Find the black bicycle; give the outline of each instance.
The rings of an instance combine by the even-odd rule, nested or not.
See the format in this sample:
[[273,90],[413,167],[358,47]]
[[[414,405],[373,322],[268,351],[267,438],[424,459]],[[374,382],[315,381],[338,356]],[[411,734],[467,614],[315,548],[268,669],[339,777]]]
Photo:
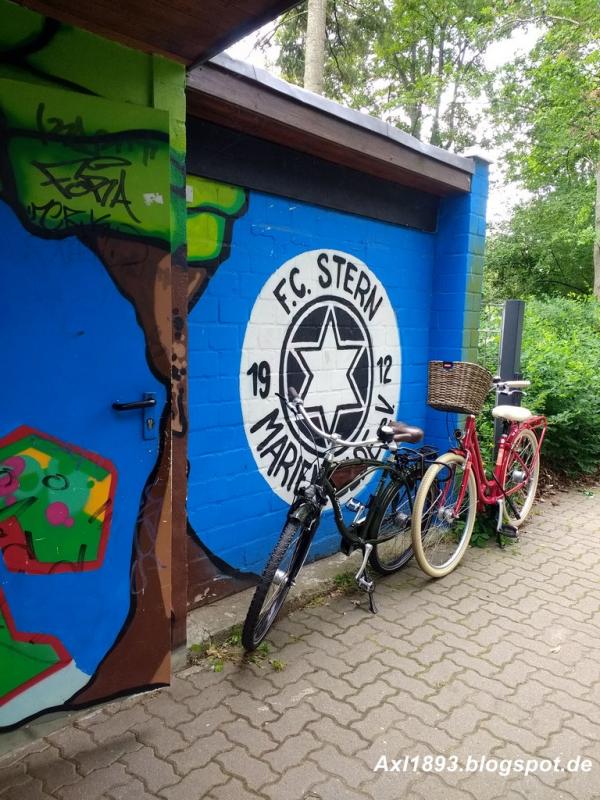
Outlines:
[[[414,497],[419,483],[430,463],[438,457],[434,448],[423,447],[419,450],[400,447],[400,443],[418,443],[423,437],[423,430],[398,422],[390,422],[379,427],[376,438],[360,442],[344,441],[338,434],[327,434],[315,425],[304,409],[303,402],[292,389],[290,399],[281,398],[301,424],[305,424],[317,443],[329,444],[322,459],[318,460],[310,481],[298,486],[277,544],[271,554],[249,607],[242,633],[242,644],[250,652],[257,647],[271,628],[306,559],[325,507],[330,503],[341,539],[341,550],[347,555],[360,548],[364,557],[355,578],[360,589],[368,593],[370,610],[376,613],[373,597],[374,583],[366,571],[368,562],[379,574],[391,574],[403,566],[412,558],[411,520]],[[344,519],[341,502],[349,492],[359,487],[377,472],[381,473],[375,483],[375,489],[364,502],[354,498],[345,501],[345,507],[355,516],[349,524]],[[359,452],[364,448],[365,457],[336,459],[336,451],[350,447]],[[367,448],[386,448],[391,454],[384,460],[369,456]]]

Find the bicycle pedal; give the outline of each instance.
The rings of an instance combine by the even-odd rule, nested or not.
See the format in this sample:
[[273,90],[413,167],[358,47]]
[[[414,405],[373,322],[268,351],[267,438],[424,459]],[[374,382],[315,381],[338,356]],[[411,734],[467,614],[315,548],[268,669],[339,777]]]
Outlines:
[[354,498],[350,498],[345,505],[347,509],[353,512],[359,512],[364,510],[365,508],[364,504]]
[[503,525],[500,529],[499,533],[506,538],[515,539],[515,540],[519,538],[518,532],[517,528],[511,525]]

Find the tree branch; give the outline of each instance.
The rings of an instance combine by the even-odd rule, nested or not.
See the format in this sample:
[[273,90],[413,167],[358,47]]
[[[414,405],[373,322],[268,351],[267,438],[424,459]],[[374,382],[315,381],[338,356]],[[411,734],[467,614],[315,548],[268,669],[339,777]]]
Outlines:
[[329,53],[331,57],[335,63],[338,74],[341,82],[344,83],[346,79],[343,71],[338,60],[336,52],[328,38],[327,37],[326,42]]
[[305,8],[304,10],[295,12],[288,12],[288,14],[284,15],[280,18],[275,26],[256,41],[252,49],[261,49],[269,45],[274,36],[280,28],[302,16],[307,16],[307,11]]

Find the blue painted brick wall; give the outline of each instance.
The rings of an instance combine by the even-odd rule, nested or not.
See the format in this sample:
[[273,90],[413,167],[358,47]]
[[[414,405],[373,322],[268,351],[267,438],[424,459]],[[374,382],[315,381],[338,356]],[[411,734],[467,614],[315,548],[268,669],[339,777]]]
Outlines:
[[[284,262],[302,252],[326,248],[340,250],[365,263],[384,286],[396,316],[401,341],[402,365],[400,404],[397,416],[423,426],[427,409],[424,404],[428,332],[435,236],[251,191],[247,213],[235,222],[229,258],[221,264],[189,320],[190,354],[190,426],[189,449],[190,468],[188,510],[190,521],[204,543],[217,555],[236,568],[260,572],[284,522],[286,503],[274,493],[257,466],[244,432],[239,382],[242,344],[253,305],[265,282]],[[331,520],[324,520],[312,555],[321,555],[337,550],[339,538]]]
[[[463,195],[450,195],[441,201],[436,240],[434,269],[432,273],[429,360],[456,360],[477,361],[477,345],[485,237],[485,218],[488,188],[488,163],[480,158],[475,158],[475,172],[473,176],[471,193]],[[455,443],[451,435],[457,424],[457,416],[429,409],[426,416],[427,440],[444,452]]]
[[[342,251],[363,262],[383,286],[393,308],[399,333],[402,362],[399,403],[395,416],[426,428],[426,440],[447,449],[446,415],[431,411],[426,405],[427,361],[432,358],[460,359],[468,355],[476,318],[484,232],[487,189],[487,165],[477,160],[472,194],[450,196],[441,201],[438,230],[433,235],[251,191],[247,213],[234,222],[230,254],[219,268],[189,319],[190,468],[188,510],[191,525],[211,551],[235,568],[260,573],[285,521],[286,502],[271,489],[265,467],[257,463],[244,430],[240,383],[242,351],[247,325],[257,297],[273,273],[289,260],[307,251],[329,249]],[[340,539],[330,517],[325,516],[311,556],[315,557],[335,551]],[[266,321],[262,338],[266,357],[272,358],[271,342],[281,338],[276,317],[277,301],[273,301],[274,317]]]

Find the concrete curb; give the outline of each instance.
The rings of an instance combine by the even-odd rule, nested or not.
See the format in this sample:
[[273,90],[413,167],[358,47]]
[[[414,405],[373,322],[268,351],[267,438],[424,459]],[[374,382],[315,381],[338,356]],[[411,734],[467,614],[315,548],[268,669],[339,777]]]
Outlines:
[[[192,645],[210,641],[221,641],[227,637],[233,628],[243,624],[254,592],[254,587],[226,598],[191,611],[187,618],[187,636],[188,648]],[[357,551],[349,557],[339,553],[327,558],[321,559],[304,567],[280,614],[280,618],[294,610],[305,605],[314,598],[335,587],[335,577],[340,574],[356,572],[360,566],[361,554]],[[173,655],[173,670],[178,671],[184,668],[186,664],[181,665],[181,658],[186,659],[187,650],[182,649]]]

